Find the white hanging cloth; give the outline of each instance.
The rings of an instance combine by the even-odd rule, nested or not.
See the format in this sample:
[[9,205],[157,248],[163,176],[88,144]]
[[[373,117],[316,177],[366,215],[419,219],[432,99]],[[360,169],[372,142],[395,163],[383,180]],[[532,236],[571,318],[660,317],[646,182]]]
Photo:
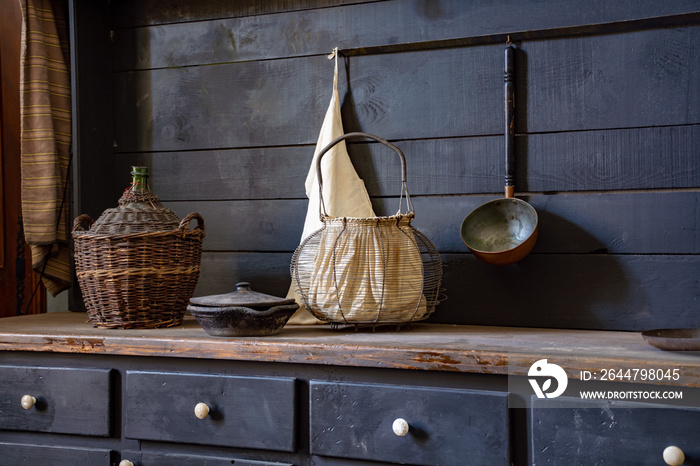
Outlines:
[[[347,152],[345,141],[342,141],[329,150],[323,157],[321,164],[324,203],[327,214],[334,217],[347,217],[366,218],[375,216],[370,199],[363,181],[357,174]],[[338,76],[338,51],[337,47],[329,58],[335,58],[335,68],[332,97],[322,125],[311,164],[305,183],[306,194],[309,200],[301,242],[308,236],[323,226],[320,217],[320,203],[316,169],[318,155],[330,142],[344,134],[342,123],[339,94],[337,86]],[[301,308],[293,315],[287,324],[305,324],[322,323],[306,310],[303,301],[292,284],[287,295],[288,298],[295,298]]]

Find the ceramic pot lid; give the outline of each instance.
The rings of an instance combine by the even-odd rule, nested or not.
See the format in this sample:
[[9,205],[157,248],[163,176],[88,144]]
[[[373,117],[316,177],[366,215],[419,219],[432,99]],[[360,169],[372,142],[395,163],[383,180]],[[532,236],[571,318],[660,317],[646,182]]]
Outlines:
[[190,303],[194,305],[201,306],[222,308],[223,307],[236,307],[265,308],[296,303],[295,299],[291,299],[276,297],[251,290],[249,282],[240,282],[236,284],[236,290],[230,293],[191,298]]

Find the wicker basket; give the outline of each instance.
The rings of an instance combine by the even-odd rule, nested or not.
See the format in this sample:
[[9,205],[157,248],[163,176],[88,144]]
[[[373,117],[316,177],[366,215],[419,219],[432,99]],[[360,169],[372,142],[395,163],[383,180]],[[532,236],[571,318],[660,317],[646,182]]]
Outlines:
[[127,189],[118,202],[118,207],[106,209],[94,223],[90,229],[93,234],[113,235],[115,234],[136,233],[173,230],[179,227],[180,220],[172,210],[163,206],[157,196],[150,191],[142,192],[134,192]]
[[[119,207],[106,210],[96,222],[84,214],[75,219],[72,234],[74,241],[76,274],[91,323],[96,327],[111,328],[154,328],[175,326],[181,323],[187,306],[197,284],[201,263],[202,241],[205,235],[204,222],[199,213],[191,213],[180,222],[172,211],[163,207],[156,196],[149,192],[137,194],[126,192],[119,202]],[[189,224],[194,218],[198,225],[190,231]]]
[[[292,279],[308,310],[318,319],[341,325],[358,325],[401,324],[425,319],[433,312],[441,297],[442,263],[439,253],[427,237],[410,225],[415,216],[406,185],[406,171],[404,155],[397,147],[378,137],[365,133],[349,133],[334,140],[320,152],[317,161],[317,173],[320,192],[320,215],[324,226],[306,238],[295,251],[291,265]],[[321,157],[337,143],[355,135],[373,139],[393,149],[400,157],[402,165],[402,190],[399,202],[399,211],[395,216],[366,218],[334,218],[326,214],[323,199]],[[407,212],[400,213],[405,195]]]

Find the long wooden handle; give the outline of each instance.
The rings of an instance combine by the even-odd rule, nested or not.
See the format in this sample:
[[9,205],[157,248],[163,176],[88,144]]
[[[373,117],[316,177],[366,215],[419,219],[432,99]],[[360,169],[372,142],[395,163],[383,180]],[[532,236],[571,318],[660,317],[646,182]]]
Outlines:
[[509,44],[505,50],[504,77],[504,102],[505,126],[504,130],[505,138],[505,198],[513,198],[515,189],[514,177],[515,173],[515,162],[514,158],[515,154],[514,140],[515,132],[515,114],[514,85],[514,60],[514,48]]

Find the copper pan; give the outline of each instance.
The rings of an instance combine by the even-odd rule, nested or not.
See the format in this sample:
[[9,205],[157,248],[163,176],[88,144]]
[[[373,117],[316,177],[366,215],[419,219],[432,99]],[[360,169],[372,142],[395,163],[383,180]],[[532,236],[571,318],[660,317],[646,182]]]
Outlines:
[[514,181],[514,114],[514,48],[509,44],[505,50],[504,88],[505,116],[505,163],[506,167],[505,188],[505,198],[490,201],[471,212],[463,221],[460,232],[462,240],[475,256],[483,262],[500,265],[514,264],[527,256],[535,245],[538,234],[538,216],[534,208],[526,202],[514,197],[515,188]]

